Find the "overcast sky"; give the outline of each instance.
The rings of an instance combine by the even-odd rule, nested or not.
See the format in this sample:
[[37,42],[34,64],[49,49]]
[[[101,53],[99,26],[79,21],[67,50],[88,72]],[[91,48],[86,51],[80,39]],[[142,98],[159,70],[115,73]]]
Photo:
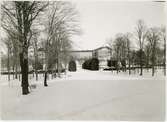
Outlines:
[[165,25],[165,8],[164,3],[150,2],[146,1],[138,2],[130,2],[132,1],[127,2],[123,2],[119,1],[120,2],[108,1],[78,1],[73,1],[74,4],[76,4],[76,8],[79,12],[80,16],[80,22],[83,34],[79,36],[75,36],[73,39],[75,49],[92,49],[105,45],[107,39],[116,37],[115,36],[115,34],[119,33],[134,32],[135,30],[136,21],[139,19],[143,19],[147,25],[148,27]]
[[[119,2],[108,0],[84,0],[73,0],[72,2],[76,5],[76,9],[78,10],[81,29],[82,29],[82,35],[73,37],[72,40],[74,43],[74,49],[76,50],[89,49],[94,49],[105,45],[107,40],[111,38],[114,38],[117,33],[135,32],[135,26],[138,19],[143,19],[147,25],[148,27],[166,25],[165,16],[166,15],[165,11],[165,3],[161,3],[148,1],[143,1],[139,2],[135,1],[134,2],[130,1],[128,2],[122,1],[124,2],[118,1]],[[4,46],[2,42],[0,42],[0,45],[1,51]],[[133,41],[134,45],[136,43],[134,39]],[[3,35],[1,32],[1,36]]]

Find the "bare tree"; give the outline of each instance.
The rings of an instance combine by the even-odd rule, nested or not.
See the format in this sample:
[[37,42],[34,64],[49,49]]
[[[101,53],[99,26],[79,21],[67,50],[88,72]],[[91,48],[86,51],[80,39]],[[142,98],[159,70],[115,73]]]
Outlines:
[[72,41],[67,38],[69,37],[64,37],[63,41],[62,39],[61,48],[62,46],[61,51],[61,58],[60,56],[61,62],[63,62],[65,70],[65,74],[67,69],[67,64],[68,64],[70,60],[70,56],[71,56],[69,51],[72,47]]
[[36,78],[36,82],[38,79],[38,41],[37,34],[34,34],[32,43],[33,47],[32,45],[34,53],[34,66]]
[[131,74],[131,44],[130,37],[132,36],[131,33],[127,33],[126,35],[125,33],[126,46],[127,51],[128,63],[129,75]]
[[145,49],[146,58],[146,62],[147,72],[149,70],[150,64],[151,51],[151,47],[149,43],[145,46],[144,51]]
[[13,72],[13,78],[17,78],[16,79],[18,78],[17,75],[18,70],[19,60],[18,61],[19,57],[19,50],[18,46],[19,46],[15,32],[11,32],[13,31],[11,30],[10,29],[11,33],[7,33],[7,38],[5,42],[5,43],[7,47],[7,48],[11,48],[9,49],[8,49],[11,56],[12,60],[11,60]]
[[[16,32],[18,40],[20,47],[20,53],[19,53],[21,69],[22,77],[22,94],[25,95],[29,93],[28,86],[29,86],[28,79],[28,49],[32,35],[31,27],[32,27],[34,21],[41,11],[45,10],[43,9],[48,5],[44,2],[32,1],[33,2],[27,1],[9,1],[2,4],[2,12],[4,13],[4,17],[2,17],[5,22],[3,23],[3,27],[6,31],[7,33]],[[14,31],[9,31],[12,29]]]
[[124,46],[124,35],[122,34],[117,34],[115,39],[113,43],[113,47],[115,47],[113,49],[115,58],[116,58],[117,62],[116,65],[117,63],[116,67],[117,71],[118,74],[120,66],[119,65],[121,61],[123,58],[123,51],[122,47]]
[[143,54],[142,54],[144,47],[144,45],[147,33],[147,29],[145,24],[143,20],[138,20],[137,22],[136,31],[136,35],[139,46],[140,56],[140,75],[144,74],[143,73]]
[[[49,62],[54,62],[51,60],[55,60],[57,69],[58,70],[58,74],[59,76],[60,61],[61,53],[59,53],[63,50],[62,47],[62,42],[65,43],[62,41],[66,40],[65,42],[70,39],[71,36],[77,33],[78,33],[78,22],[76,18],[77,18],[77,13],[74,6],[69,2],[57,1],[53,1],[55,2],[50,2],[48,9],[47,19],[45,24],[47,39],[46,37],[45,50],[45,65],[46,63],[45,71],[44,86],[47,86],[47,73],[49,69],[48,68],[54,66],[52,63],[52,66],[49,65]],[[56,58],[53,58],[53,54],[54,56]],[[52,56],[52,58],[48,57],[51,56]]]
[[161,29],[161,39],[163,40],[164,44],[164,63],[163,61],[164,67],[164,75],[166,75],[166,29],[164,25]]
[[158,44],[159,42],[158,41],[160,40],[159,33],[157,28],[150,28],[147,35],[147,39],[149,42],[151,49],[151,55],[152,69],[152,76],[154,76],[155,71],[156,57]]
[[12,43],[10,37],[9,39],[9,35],[7,38],[3,39],[3,41],[7,48],[7,65],[8,77],[9,85],[10,83],[10,69],[11,65],[10,67],[11,53]]

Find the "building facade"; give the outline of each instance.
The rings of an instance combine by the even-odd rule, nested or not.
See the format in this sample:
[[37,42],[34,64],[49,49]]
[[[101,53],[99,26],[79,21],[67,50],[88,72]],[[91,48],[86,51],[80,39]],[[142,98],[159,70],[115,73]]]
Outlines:
[[[77,67],[80,67],[81,68],[83,63],[87,60],[93,58],[97,58],[99,61],[99,67],[101,68],[103,68],[107,67],[107,61],[111,59],[112,55],[112,49],[110,47],[104,46],[106,47],[100,47],[93,50],[78,50],[68,51],[69,55],[69,59],[68,57],[69,61],[70,59],[74,59],[76,61],[77,65]],[[42,62],[43,66],[43,70],[44,70],[45,64],[45,56],[44,52],[42,48],[41,47],[38,51],[38,57],[41,62]]]
[[105,47],[101,47],[94,50],[93,53],[93,57],[95,57],[99,59],[99,65],[102,69],[103,68],[107,67],[107,61],[111,59],[112,55],[112,49],[106,46]]
[[88,59],[93,58],[98,58],[99,60],[99,64],[100,68],[104,68],[107,67],[107,60],[110,60],[112,56],[112,49],[110,47],[104,46],[106,47],[100,47],[96,49],[92,50],[86,50],[74,51],[70,51],[71,56],[78,62],[79,62],[79,65],[82,65],[83,62]]

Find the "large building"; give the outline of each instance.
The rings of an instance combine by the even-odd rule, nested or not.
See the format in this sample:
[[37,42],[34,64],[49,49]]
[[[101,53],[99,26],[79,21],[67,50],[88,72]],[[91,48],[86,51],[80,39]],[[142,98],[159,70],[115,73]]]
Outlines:
[[[93,50],[77,50],[69,51],[70,57],[69,59],[73,58],[76,62],[77,63],[77,67],[82,67],[83,62],[88,59],[94,58],[98,58],[99,60],[99,67],[102,68],[107,67],[107,60],[110,60],[112,56],[112,49],[110,47],[104,46],[105,47],[100,47]],[[45,55],[42,48],[40,48],[38,52],[39,53],[38,56],[40,60],[41,60],[43,65],[45,64],[45,60],[44,62],[45,58],[44,60],[45,56],[43,55]]]
[[70,51],[70,54],[74,59],[79,60],[84,60],[90,58],[92,58],[93,52],[93,50],[78,50],[74,51]]
[[106,46],[103,46],[105,47],[101,47],[93,50],[82,50],[78,51],[80,50],[74,51],[70,51],[72,57],[77,61],[78,61],[78,64],[81,65],[82,65],[83,62],[87,59],[94,58],[98,58],[99,60],[99,64],[100,68],[106,67],[107,65],[107,60],[110,60],[112,56],[112,49],[110,47]]
[[99,65],[102,69],[102,67],[106,67],[107,65],[107,60],[110,60],[112,55],[112,49],[106,46],[105,47],[101,47],[94,50],[93,53],[93,57],[95,57],[99,59]]

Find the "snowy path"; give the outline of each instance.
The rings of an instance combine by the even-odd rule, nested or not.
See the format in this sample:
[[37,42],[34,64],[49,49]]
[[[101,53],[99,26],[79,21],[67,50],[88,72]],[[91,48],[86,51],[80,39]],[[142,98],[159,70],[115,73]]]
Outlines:
[[[88,78],[90,73],[82,72],[78,72],[74,73],[68,73],[69,78],[55,79],[49,82],[49,87],[45,88],[39,83],[37,88],[27,96],[22,96],[19,85],[14,85],[10,87],[6,85],[1,86],[2,93],[1,97],[2,113],[2,119],[48,119],[87,120],[163,120],[165,111],[165,84],[164,77],[143,77],[131,76],[131,81],[125,74],[119,75],[114,74],[112,75],[107,72],[100,73],[98,72],[90,72],[95,75],[90,80],[86,79]],[[79,73],[82,78],[80,78],[84,80],[79,80]],[[85,74],[88,76],[84,78]],[[96,78],[97,80],[93,80]],[[103,74],[100,76],[98,75]]]

